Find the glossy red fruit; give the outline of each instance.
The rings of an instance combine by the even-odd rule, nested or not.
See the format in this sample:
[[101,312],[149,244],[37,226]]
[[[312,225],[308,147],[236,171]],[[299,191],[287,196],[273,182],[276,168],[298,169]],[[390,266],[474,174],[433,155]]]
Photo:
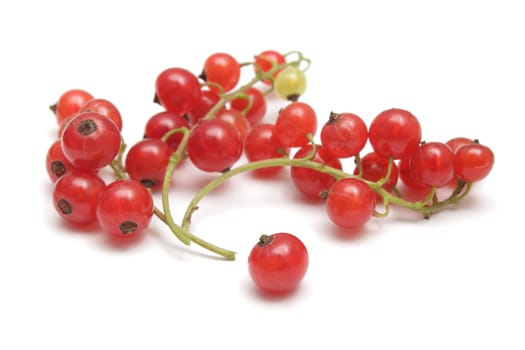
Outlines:
[[410,157],[409,163],[410,171],[414,179],[419,183],[424,185],[438,188],[447,185],[454,177],[454,167],[453,163],[454,155],[451,149],[445,144],[441,142],[426,142],[414,151]]
[[[249,122],[251,126],[259,124],[265,116],[267,108],[265,98],[261,91],[254,87],[249,87],[245,92],[248,98],[238,98],[234,99],[230,102],[231,108],[241,112],[245,112],[245,117]],[[248,105],[250,107],[247,109]]]
[[[291,167],[290,173],[294,185],[307,199],[322,201],[321,194],[328,190],[337,181],[333,176],[320,172],[316,170],[302,167]],[[329,152],[325,150],[323,146],[317,145],[314,156],[311,161],[326,165],[338,169],[342,169],[342,165],[340,160]],[[296,159],[303,158],[309,155],[312,149],[310,144],[299,149],[295,154],[293,158]]]
[[147,138],[136,143],[129,149],[125,159],[125,168],[130,178],[140,182],[145,186],[153,190],[159,190],[162,186],[167,167],[173,150],[164,142],[158,139]]
[[[266,50],[255,56],[255,62],[254,69],[257,73],[259,69],[263,72],[267,72],[271,70],[275,65],[281,65],[285,63],[286,59],[284,55],[277,51],[273,50]],[[273,79],[277,76],[281,69],[277,69],[272,75]],[[264,80],[263,82],[268,85],[270,85],[273,83],[269,80]]]
[[107,165],[114,160],[120,149],[121,141],[121,136],[119,130],[113,122],[101,114],[94,112],[85,112],[79,114],[70,121],[65,128],[62,134],[61,141],[61,146],[64,153],[68,160],[77,168],[90,171],[98,169]]
[[[386,177],[388,171],[389,159],[380,156],[374,152],[368,153],[360,159],[361,165],[361,175],[363,179],[371,181],[376,182]],[[397,165],[393,161],[391,167],[390,175],[387,181],[382,186],[385,190],[390,191],[396,186],[398,180],[399,174]],[[355,175],[359,174],[359,167],[355,166],[357,167],[353,170]]]
[[92,99],[85,104],[81,107],[79,112],[96,112],[101,114],[105,116],[115,123],[119,131],[122,131],[123,124],[122,119],[120,112],[116,106],[110,101],[105,99]]
[[400,159],[409,155],[418,148],[421,140],[421,127],[417,118],[410,111],[394,108],[382,112],[374,118],[369,128],[369,140],[375,152],[380,155],[387,158],[391,156],[395,159]]
[[156,97],[160,103],[166,110],[180,114],[190,113],[198,104],[201,96],[201,88],[197,77],[189,71],[183,68],[173,67],[165,70],[158,75],[155,83]]
[[464,137],[456,137],[447,141],[446,143],[451,149],[454,153],[458,150],[461,146],[473,143],[475,141],[471,139]]
[[187,150],[188,156],[191,161],[197,168],[207,172],[220,172],[228,170],[242,155],[242,143],[238,133],[231,124],[221,120],[211,119],[213,120],[203,120],[193,129],[188,139]]
[[134,180],[116,180],[108,185],[101,193],[99,199],[96,213],[98,221],[105,232],[113,236],[126,237],[139,234],[148,227],[153,215],[154,207],[152,196],[148,189],[139,182]]
[[55,183],[53,191],[53,198],[55,209],[62,218],[73,224],[82,225],[94,223],[97,219],[96,214],[96,210],[100,194],[105,187],[104,181],[97,175],[93,173],[87,172],[72,171],[65,174],[58,179]]
[[[180,114],[168,111],[164,111],[155,114],[148,119],[145,127],[144,138],[148,138],[159,139],[163,138],[166,133],[174,129],[185,128],[189,129],[190,126],[187,120]],[[183,133],[178,132],[171,135],[166,141],[173,151],[177,149],[183,138]]]
[[76,169],[67,158],[63,153],[60,140],[56,140],[50,147],[46,155],[46,168],[49,178],[54,182],[59,178],[65,174],[72,171],[72,170]]
[[307,135],[314,136],[317,128],[317,117],[315,112],[309,104],[303,102],[297,101],[289,104],[280,111],[275,124],[275,134],[280,144],[284,147],[301,147],[307,145],[309,142]]
[[341,227],[346,228],[352,228],[361,226],[368,222],[373,215],[376,203],[376,195],[365,182],[354,178],[344,178],[339,180],[331,187],[326,200],[326,210],[328,215],[332,222]]
[[[225,92],[232,90],[237,84],[240,78],[240,66],[236,59],[228,53],[219,52],[211,55],[206,59],[201,77],[205,81],[219,85]],[[210,89],[214,90],[218,89],[211,85],[210,84]]]
[[[244,149],[247,159],[251,162],[268,159],[287,157],[291,149],[281,147],[274,136],[274,124],[259,124],[254,126],[246,138],[244,145]],[[269,177],[275,175],[281,171],[283,167],[279,166],[275,166],[273,167],[267,167],[254,170],[253,173],[258,176],[265,177]]]
[[233,126],[236,131],[237,131],[242,143],[246,138],[251,129],[251,126],[248,120],[242,113],[237,110],[233,109],[222,109],[216,113],[215,119],[224,121],[228,123]]
[[284,294],[289,293],[298,287],[303,279],[308,269],[309,261],[308,251],[302,241],[292,234],[282,232],[269,235],[262,235],[259,241],[251,250],[248,260],[249,274],[254,283],[261,291],[271,294]]
[[455,153],[453,162],[455,175],[461,180],[469,182],[479,181],[485,178],[489,174],[493,167],[495,159],[494,154],[489,147],[476,143],[461,146]]
[[201,89],[201,95],[197,105],[193,108],[189,114],[187,114],[189,122],[192,125],[196,124],[201,119],[219,102],[220,98],[219,93],[215,90],[210,90],[209,88]]
[[65,92],[59,97],[58,101],[53,105],[49,107],[55,114],[56,120],[58,125],[60,125],[66,120],[73,115],[78,113],[83,105],[94,98],[90,93],[82,89],[72,89]]
[[342,113],[340,114],[331,112],[329,120],[323,127],[320,135],[323,146],[333,154],[340,158],[345,158],[354,156],[364,148],[368,139],[368,132],[367,127],[363,120],[357,115],[350,113]]

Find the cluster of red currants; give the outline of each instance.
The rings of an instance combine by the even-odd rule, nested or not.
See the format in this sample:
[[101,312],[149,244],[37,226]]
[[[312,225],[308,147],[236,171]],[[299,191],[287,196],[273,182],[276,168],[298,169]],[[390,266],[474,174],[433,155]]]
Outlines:
[[[283,167],[290,167],[291,182],[306,197],[325,202],[328,216],[335,224],[345,228],[360,227],[373,216],[386,216],[390,203],[419,211],[426,216],[463,198],[468,192],[472,183],[486,177],[494,164],[494,156],[491,150],[475,140],[456,138],[446,143],[421,141],[421,127],[416,117],[404,109],[391,109],[380,113],[368,127],[360,117],[351,113],[331,113],[320,133],[320,142],[314,141],[318,127],[317,114],[309,104],[298,100],[306,88],[306,73],[311,61],[296,51],[284,55],[271,49],[256,55],[253,62],[240,63],[228,53],[214,53],[204,61],[202,73],[198,76],[183,68],[176,67],[163,70],[155,79],[155,101],[164,109],[146,120],[144,138],[127,149],[122,137],[122,118],[117,108],[108,100],[95,98],[85,90],[67,90],[52,107],[59,127],[59,139],[52,144],[47,153],[47,171],[54,183],[53,198],[56,211],[67,221],[76,225],[97,223],[111,235],[125,237],[138,234],[147,228],[154,214],[185,244],[192,242],[232,260],[235,253],[207,242],[190,233],[189,226],[199,201],[209,192],[232,176],[249,171],[259,177],[269,179],[279,173]],[[286,233],[263,235],[249,257],[250,273],[255,283],[265,291],[286,292],[296,287],[305,274],[308,264],[308,252],[298,237]],[[169,209],[170,179],[178,164],[187,157],[198,170],[217,173],[217,177],[195,195],[188,207],[180,225],[175,223]],[[288,102],[279,112],[274,123],[263,122],[267,109],[267,98],[273,94]],[[398,179],[407,187],[425,194],[416,201],[406,200],[398,188]],[[252,66],[253,78],[240,87],[241,69],[246,66]],[[107,184],[99,174],[99,169],[110,166],[116,178]],[[436,189],[452,184],[456,187],[446,199],[438,199]],[[356,167],[350,172],[343,171],[341,159],[354,157]],[[162,191],[162,210],[155,207],[151,191]],[[369,142],[373,151],[361,157],[360,153]],[[248,163],[235,166],[244,152]],[[375,209],[380,206],[384,207],[382,213]]]

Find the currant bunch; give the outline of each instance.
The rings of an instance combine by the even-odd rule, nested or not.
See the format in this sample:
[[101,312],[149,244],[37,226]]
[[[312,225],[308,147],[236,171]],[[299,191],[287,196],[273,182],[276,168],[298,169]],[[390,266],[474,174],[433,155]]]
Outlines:
[[[154,82],[154,101],[162,107],[161,111],[145,119],[144,138],[127,147],[122,136],[122,118],[116,106],[108,100],[96,98],[87,91],[76,89],[65,91],[51,108],[55,115],[59,131],[47,154],[46,165],[49,177],[54,182],[53,201],[58,214],[73,225],[97,224],[111,236],[128,237],[145,231],[154,215],[167,225],[174,235],[185,244],[195,243],[228,259],[234,259],[235,253],[207,242],[190,233],[190,224],[199,202],[212,190],[233,176],[249,171],[267,181],[288,167],[292,185],[307,199],[323,204],[329,221],[345,229],[363,226],[374,217],[386,217],[392,204],[420,212],[426,217],[465,198],[474,183],[486,177],[494,165],[494,155],[490,148],[473,139],[459,136],[446,142],[423,142],[420,121],[409,111],[397,108],[382,111],[367,125],[362,117],[350,112],[330,113],[322,126],[314,107],[301,99],[307,87],[306,73],[311,61],[296,50],[285,55],[271,49],[255,55],[252,61],[242,63],[228,53],[213,53],[204,61],[199,75],[181,67],[170,67],[160,72]],[[249,269],[255,284],[267,292],[283,293],[294,289],[302,280],[308,265],[308,254],[300,239],[292,234],[282,232],[262,236],[250,254]],[[216,174],[213,180],[201,189],[190,202],[180,224],[174,222],[169,205],[170,180],[178,165],[186,159],[198,170]],[[284,103],[273,122],[266,121],[267,104],[274,97]],[[115,175],[112,179],[102,179],[100,169],[110,167]],[[243,67],[251,67],[251,79],[241,85]],[[152,195],[156,191],[161,192],[161,208],[155,207]],[[419,194],[416,200],[409,200],[404,192],[408,189]],[[440,189],[449,189],[445,198],[437,198]],[[248,161],[239,165],[243,153]],[[365,153],[366,145],[372,149]]]

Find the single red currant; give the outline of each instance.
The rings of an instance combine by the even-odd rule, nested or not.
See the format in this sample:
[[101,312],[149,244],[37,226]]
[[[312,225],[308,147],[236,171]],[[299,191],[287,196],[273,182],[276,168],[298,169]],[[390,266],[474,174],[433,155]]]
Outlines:
[[147,187],[153,190],[157,190],[161,188],[163,183],[164,178],[171,154],[173,151],[168,144],[158,139],[146,138],[134,144],[128,151],[125,161],[125,168],[130,178],[138,181]]
[[85,104],[81,107],[79,112],[96,112],[101,114],[105,116],[115,123],[119,131],[122,131],[122,118],[120,112],[115,105],[111,102],[105,99],[92,99]]
[[454,155],[450,147],[443,143],[439,142],[426,142],[414,151],[410,157],[409,164],[410,170],[413,177],[416,181],[424,185],[438,188],[447,185],[454,177],[454,170],[453,161]]
[[142,232],[148,227],[154,212],[154,205],[151,193],[148,189],[139,182],[134,180],[116,180],[105,187],[105,188],[100,194],[98,202],[96,214],[99,222],[103,230],[111,235],[125,237],[138,234]]
[[65,92],[61,95],[56,103],[50,106],[50,108],[55,114],[58,126],[60,125],[66,120],[73,115],[78,113],[83,105],[94,98],[90,93],[84,90],[80,89],[72,89]]
[[66,173],[76,169],[67,158],[63,153],[60,140],[56,140],[50,147],[46,155],[46,168],[50,179],[54,182],[60,177]]
[[95,170],[107,165],[115,158],[119,151],[121,143],[121,135],[116,125],[106,117],[96,112],[85,112],[79,114],[67,124],[63,132],[61,140],[61,146],[64,153],[68,160],[76,167],[83,170]]
[[[240,78],[240,66],[236,59],[229,54],[220,52],[211,55],[205,60],[203,71],[200,77],[205,81],[217,84],[225,91],[230,91],[236,86]],[[212,84],[210,89],[216,89]]]
[[97,221],[96,210],[100,193],[106,187],[104,182],[96,173],[73,171],[65,174],[58,179],[55,183],[53,191],[53,199],[55,208],[60,216],[70,223],[80,225],[90,224]]
[[[291,167],[290,173],[294,186],[307,198],[313,200],[321,200],[321,194],[329,190],[336,180],[333,176],[320,172],[316,170],[302,167]],[[338,169],[342,169],[341,161],[331,153],[325,150],[323,146],[317,145],[315,150],[315,154],[311,160]],[[312,145],[308,145],[299,149],[295,154],[293,158],[298,159],[306,157],[312,150]]]
[[224,108],[217,112],[215,119],[224,121],[232,125],[236,131],[237,131],[242,143],[245,140],[247,135],[251,129],[251,125],[246,117],[242,115],[242,113],[237,110],[233,109],[226,109]]
[[193,73],[185,69],[176,67],[166,69],[158,75],[155,85],[157,99],[164,108],[169,111],[181,114],[188,113],[196,107],[200,101],[201,89],[198,79]]
[[197,104],[191,111],[188,115],[189,121],[191,125],[195,124],[201,119],[219,102],[220,98],[219,93],[215,90],[211,90],[208,88],[201,90],[201,96]]
[[[256,73],[259,71],[266,72],[270,71],[275,66],[285,64],[286,60],[285,56],[278,52],[274,50],[266,50],[255,56],[255,60],[254,69]],[[274,79],[280,71],[282,69],[278,69],[272,75]],[[271,86],[272,82],[268,80],[264,80],[265,85],[266,84]]]
[[[376,152],[370,152],[361,158],[361,175],[363,179],[371,181],[376,182],[383,178],[387,175],[389,160],[390,159],[379,156]],[[396,164],[392,161],[390,176],[387,180],[382,186],[385,190],[390,191],[396,186],[399,177],[398,168]],[[354,170],[355,175],[359,174],[360,169],[356,166]]]
[[292,102],[285,107],[280,111],[275,124],[275,133],[278,140],[283,147],[301,147],[307,145],[309,142],[307,135],[314,136],[317,128],[317,117],[315,112],[311,106],[303,102]]
[[[180,114],[168,111],[165,111],[154,114],[146,123],[144,137],[145,138],[161,139],[168,132],[172,130],[185,127],[189,129],[189,122]],[[183,138],[183,134],[178,132],[171,135],[166,141],[173,151],[177,149]]]
[[455,153],[453,162],[455,175],[461,180],[469,182],[479,181],[485,178],[489,174],[493,167],[495,159],[492,150],[488,147],[475,142],[461,147]]
[[327,123],[323,127],[320,135],[323,146],[333,154],[340,158],[345,158],[354,156],[364,148],[368,139],[368,131],[365,122],[357,115],[350,113],[344,113],[338,114],[332,112]]
[[261,291],[271,294],[278,294],[282,295],[290,292],[297,288],[303,279],[307,271],[309,263],[309,258],[307,249],[301,240],[292,234],[282,232],[269,235],[262,235],[259,241],[251,250],[248,260],[249,273],[254,283]]
[[375,152],[382,156],[387,158],[391,156],[395,159],[400,159],[411,154],[419,146],[421,139],[421,128],[418,120],[411,112],[401,109],[394,108],[382,112],[376,116],[370,125],[369,132],[369,140]]
[[[287,159],[290,149],[281,147],[274,136],[274,124],[259,124],[254,126],[246,138],[244,145],[244,149],[247,159],[251,162],[268,159],[286,157]],[[254,174],[263,177],[267,177],[275,175],[281,171],[282,167],[278,166],[272,167],[260,168],[253,171]]]
[[376,195],[366,183],[358,179],[352,178],[344,178],[339,180],[331,187],[326,200],[326,210],[328,215],[332,222],[343,228],[352,228],[361,226],[368,222],[373,215],[376,203]]
[[242,155],[242,143],[238,133],[231,124],[222,120],[213,119],[211,120],[203,120],[193,129],[189,137],[187,147],[188,156],[192,163],[199,169],[209,172],[219,172],[228,170]]
[[[246,90],[247,98],[238,98],[234,99],[230,102],[231,108],[237,110],[241,112],[245,112],[245,117],[249,122],[251,126],[258,125],[264,117],[266,113],[266,101],[264,96],[261,91],[254,87],[251,87]],[[251,102],[250,108],[248,107]]]

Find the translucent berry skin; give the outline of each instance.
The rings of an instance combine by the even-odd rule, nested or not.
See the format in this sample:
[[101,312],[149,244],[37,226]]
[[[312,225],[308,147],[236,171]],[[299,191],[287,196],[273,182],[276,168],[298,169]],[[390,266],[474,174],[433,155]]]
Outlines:
[[448,145],[441,142],[428,142],[423,144],[411,154],[409,162],[410,173],[417,182],[424,185],[438,188],[447,185],[454,177],[454,166],[453,164],[454,154]]
[[[285,149],[277,142],[274,136],[274,124],[259,124],[252,128],[252,129],[246,138],[244,145],[244,151],[249,162],[275,158],[288,157],[290,150],[289,148]],[[273,176],[280,172],[283,167],[277,166],[272,167],[267,167],[253,170],[253,173],[258,176],[265,177]]]
[[81,107],[90,100],[94,98],[92,94],[82,89],[70,89],[72,90],[65,91],[59,98],[56,104],[51,107],[55,114],[58,126],[60,125],[69,118],[80,111]]
[[111,235],[121,237],[127,237],[139,234],[148,227],[153,215],[154,207],[152,196],[148,189],[139,182],[134,180],[116,180],[108,185],[101,193],[99,199],[96,213],[98,221],[105,232]]
[[340,158],[346,158],[354,156],[364,148],[368,139],[368,132],[367,127],[363,120],[357,115],[350,113],[340,113],[342,114],[331,113],[329,120],[323,127],[320,135],[323,146],[333,154]]
[[[291,167],[290,172],[294,186],[307,198],[311,200],[322,200],[321,193],[329,190],[330,188],[336,181],[334,177],[328,174],[322,173],[316,170],[302,167]],[[314,156],[311,160],[318,163],[327,165],[337,169],[342,169],[342,165],[340,160],[329,152],[325,150],[323,146],[317,145]],[[294,159],[305,158],[311,151],[312,147],[310,144],[299,149],[294,155]]]
[[97,175],[93,173],[87,172],[72,171],[65,174],[58,179],[55,183],[53,191],[53,198],[55,209],[61,217],[70,223],[78,225],[84,225],[93,223],[97,221],[96,210],[100,194],[105,187],[104,181]]
[[291,101],[297,101],[300,96],[303,95],[306,90],[307,85],[307,81],[305,73],[300,68],[293,66],[288,66],[281,70],[275,78],[274,83],[275,92],[278,97]]
[[[366,180],[376,182],[383,178],[387,175],[389,160],[390,159],[379,156],[376,152],[371,152],[364,155],[361,159],[362,178]],[[396,185],[398,181],[399,173],[397,165],[393,162],[391,166],[391,170],[390,175],[387,181],[382,186],[385,190],[389,191]],[[358,175],[359,169],[357,166],[354,170],[354,174]]]
[[307,145],[309,141],[306,136],[309,134],[314,135],[317,129],[317,116],[311,105],[299,101],[290,103],[280,111],[275,124],[275,131],[277,139],[283,147],[301,147]]
[[251,126],[259,124],[265,116],[267,108],[265,98],[261,91],[254,87],[249,87],[245,92],[249,98],[240,98],[234,99],[230,102],[231,108],[239,111],[244,112],[251,100],[251,106],[246,112],[245,117],[249,122]]
[[[205,81],[220,85],[224,91],[230,91],[236,86],[240,78],[240,66],[236,59],[228,53],[219,52],[211,55],[207,58],[204,64],[203,73],[202,77],[203,77]],[[209,86],[213,90],[217,90],[213,85]]]
[[173,67],[165,70],[158,75],[155,84],[156,96],[161,104],[166,110],[181,114],[188,113],[194,108],[196,107],[199,102],[201,94],[201,88],[197,77],[189,71],[183,68]]
[[[168,131],[184,127],[189,129],[190,126],[187,120],[181,115],[177,113],[167,111],[163,111],[155,114],[148,119],[145,127],[144,138],[161,139]],[[177,149],[183,138],[183,133],[175,133],[166,140],[166,142],[174,152]]]
[[269,235],[265,235],[261,236],[260,240],[252,249],[248,258],[248,264],[250,277],[256,286],[262,291],[269,294],[286,294],[296,289],[304,278],[308,269],[309,261],[308,251],[302,241],[294,235],[287,233],[282,232]]
[[427,193],[432,187],[422,184],[415,179],[410,170],[410,156],[401,159],[398,164],[399,178],[404,185],[411,190],[417,192],[422,192]]
[[49,178],[54,182],[59,178],[65,174],[72,171],[72,170],[76,169],[67,158],[62,151],[61,144],[60,140],[56,140],[50,147],[46,155],[46,168]]
[[[254,69],[257,73],[259,69],[263,72],[267,72],[271,70],[274,65],[281,65],[286,62],[286,58],[280,52],[273,50],[266,50],[255,56],[255,62]],[[274,79],[281,70],[277,70],[272,74]],[[268,85],[272,85],[272,82],[268,80],[264,80],[263,82]]]
[[479,181],[485,178],[489,174],[493,167],[495,159],[492,150],[487,146],[476,143],[461,146],[455,153],[453,162],[455,175],[461,180],[469,182]]
[[166,170],[173,150],[168,144],[158,139],[151,139],[147,138],[140,141],[131,146],[125,158],[125,168],[130,178],[138,181],[145,186],[154,190],[159,190],[162,186]]
[[358,179],[350,178],[345,178],[337,181],[331,188],[326,199],[326,211],[331,221],[337,225],[344,228],[350,228],[359,227],[368,222],[373,215],[376,203],[376,195],[366,183]]
[[123,124],[122,119],[120,112],[116,106],[110,101],[105,99],[92,99],[82,106],[79,112],[96,112],[101,114],[105,116],[115,123],[119,131],[122,131]]
[[187,114],[190,124],[193,125],[197,123],[201,119],[219,102],[220,98],[219,93],[215,90],[211,90],[206,88],[201,90],[201,95],[199,100],[195,107],[191,111],[189,114]]
[[79,169],[88,171],[95,170],[107,165],[115,158],[119,151],[121,143],[121,136],[119,130],[113,122],[101,114],[94,112],[85,112],[77,115],[66,126],[62,134],[61,141],[61,146],[65,155],[72,164]]
[[213,119],[201,121],[192,131],[188,139],[187,150],[188,156],[191,161],[197,168],[207,172],[221,172],[227,170],[239,159],[242,154],[242,143],[238,133],[230,123],[220,120]]
[[369,127],[369,140],[375,152],[382,156],[387,158],[391,156],[395,159],[400,159],[409,155],[418,148],[421,140],[421,127],[417,118],[410,112],[402,109],[394,108],[382,112],[374,118]]
[[228,123],[233,126],[236,131],[237,131],[242,143],[246,138],[251,129],[251,126],[249,122],[246,117],[242,115],[242,113],[237,110],[233,109],[228,109],[224,108],[217,112],[215,119],[224,121]]

